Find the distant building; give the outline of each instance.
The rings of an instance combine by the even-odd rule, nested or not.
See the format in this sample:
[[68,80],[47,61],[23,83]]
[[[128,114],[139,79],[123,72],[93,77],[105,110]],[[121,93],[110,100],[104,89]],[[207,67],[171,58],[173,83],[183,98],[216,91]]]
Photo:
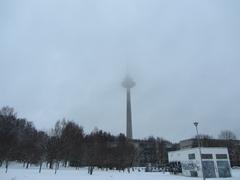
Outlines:
[[[203,167],[203,171],[206,178],[225,177],[231,177],[231,172],[229,156],[227,148],[212,147],[210,148],[203,147],[202,149],[201,147],[202,153]],[[188,149],[183,149],[181,150],[168,152],[168,157],[170,165],[172,163],[174,163],[180,165],[182,174],[185,176],[197,177],[201,177],[203,176],[199,150],[198,148],[192,148]]]
[[135,140],[137,139],[133,140],[132,141],[136,149],[135,159],[134,164],[136,166],[140,166],[145,167],[150,164],[155,167],[163,166],[167,164],[168,162],[167,151],[173,146],[172,143],[169,142],[164,140],[160,141],[150,140]]

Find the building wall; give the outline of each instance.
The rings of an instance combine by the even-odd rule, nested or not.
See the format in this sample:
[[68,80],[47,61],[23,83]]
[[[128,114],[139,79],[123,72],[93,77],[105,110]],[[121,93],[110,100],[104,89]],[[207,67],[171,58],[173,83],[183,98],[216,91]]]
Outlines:
[[[205,138],[201,139],[201,146],[204,147],[224,147],[228,148],[228,150],[230,161],[232,166],[240,166],[240,155],[239,157],[240,151],[240,140],[233,140],[215,139],[214,139]],[[179,142],[180,149],[186,149],[198,147],[197,139],[186,139]]]
[[[202,169],[199,150],[198,148],[193,148],[191,149],[185,149],[177,151],[169,152],[168,154],[169,162],[181,162],[182,168],[182,172],[184,176],[194,176],[197,172],[197,176],[202,176]],[[201,148],[202,152],[202,154],[212,154],[212,159],[205,159],[204,157],[203,161],[205,164],[205,166],[210,165],[208,169],[207,168],[209,174],[210,172],[211,174],[210,167],[213,167],[213,169],[211,170],[215,171],[216,177],[219,177],[217,160],[218,161],[222,161],[227,162],[230,168],[230,164],[228,152],[227,148]],[[225,154],[227,155],[227,159],[218,159],[216,158],[216,154]],[[195,156],[195,158],[193,159],[189,159],[189,155],[191,155],[194,154]]]

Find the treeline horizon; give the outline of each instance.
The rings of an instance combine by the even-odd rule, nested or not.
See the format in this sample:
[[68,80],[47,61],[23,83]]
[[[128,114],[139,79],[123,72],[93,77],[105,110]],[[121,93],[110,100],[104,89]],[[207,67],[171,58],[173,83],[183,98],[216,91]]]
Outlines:
[[[53,169],[54,164],[57,168],[61,162],[65,167],[70,166],[77,167],[86,166],[104,168],[110,168],[123,169],[132,167],[136,157],[137,150],[131,140],[126,138],[125,134],[114,135],[95,128],[91,133],[85,134],[82,126],[79,125],[73,121],[65,120],[65,119],[57,121],[54,127],[48,133],[37,129],[33,123],[23,118],[18,118],[16,113],[13,108],[7,106],[0,108],[0,167],[5,161],[6,170],[7,172],[9,161],[15,161],[23,163],[25,168],[28,168],[30,164],[35,164],[40,165],[40,173],[43,162],[47,163],[49,168]],[[161,148],[165,148],[163,141],[168,143],[168,141],[161,138],[156,138],[150,137],[149,139],[145,139],[144,141],[157,142],[161,145]],[[155,155],[151,157],[148,161],[152,163],[158,163]]]
[[[169,149],[168,145],[170,144],[172,149],[170,150],[176,150],[179,148],[177,143],[174,144],[167,140],[162,138],[155,138],[151,136],[147,139],[137,140],[133,141],[144,141],[143,147],[149,145],[147,155],[139,153],[139,148],[145,148],[136,146],[131,139],[127,139],[125,135],[121,133],[118,135],[113,135],[109,132],[105,132],[96,128],[90,134],[84,133],[83,127],[72,121],[63,119],[57,121],[55,125],[48,133],[37,129],[33,123],[23,118],[18,118],[16,113],[13,108],[6,106],[0,109],[0,167],[5,161],[6,171],[8,170],[8,161],[15,161],[23,163],[25,168],[28,168],[30,164],[35,164],[39,165],[39,172],[41,172],[43,162],[46,162],[49,168],[53,169],[55,164],[55,169],[58,169],[60,162],[65,167],[69,166],[76,167],[88,166],[91,167],[123,169],[133,167],[135,162],[140,158],[145,164],[149,163],[158,165],[167,163],[167,152]],[[227,139],[236,140],[237,138],[235,134],[230,131],[222,131],[219,135],[219,139]],[[208,139],[212,139],[212,136],[199,134],[203,144]]]

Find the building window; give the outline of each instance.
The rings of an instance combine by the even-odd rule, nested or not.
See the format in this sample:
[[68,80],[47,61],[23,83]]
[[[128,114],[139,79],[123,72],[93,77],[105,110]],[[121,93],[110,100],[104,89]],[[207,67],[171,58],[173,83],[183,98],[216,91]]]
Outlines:
[[201,154],[202,159],[213,159],[213,155],[211,154]]
[[227,154],[216,154],[216,159],[228,159],[227,156]]
[[192,154],[188,154],[189,161],[190,160],[195,159],[195,154],[193,152]]

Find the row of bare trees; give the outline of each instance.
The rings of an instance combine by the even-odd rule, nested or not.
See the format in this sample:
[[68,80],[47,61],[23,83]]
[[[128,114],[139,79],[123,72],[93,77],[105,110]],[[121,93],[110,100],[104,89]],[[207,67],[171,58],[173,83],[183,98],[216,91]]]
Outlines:
[[6,168],[6,172],[8,168],[8,162],[13,160],[17,160],[25,163],[27,169],[30,163],[37,163],[41,161],[44,156],[48,139],[48,137],[46,133],[42,131],[38,131],[34,128],[33,124],[25,119],[17,118],[16,114],[13,108],[3,107],[0,111],[0,166],[5,160]]
[[31,122],[29,122],[25,119],[18,118],[13,108],[7,107],[3,107],[0,111],[0,166],[5,161],[6,170],[7,172],[9,161],[15,161],[22,162],[27,169],[30,164],[39,164],[39,172],[41,172],[43,162],[47,163],[49,168],[55,168],[56,172],[60,164],[67,166],[72,166],[77,168],[81,166],[86,166],[104,168],[111,168],[124,169],[132,166],[134,155],[136,151],[134,145],[122,134],[115,136],[97,129],[89,134],[84,134],[83,128],[74,122],[72,121],[61,120],[56,123],[54,128],[48,134],[42,131],[38,131]]
[[[218,138],[218,139],[223,140],[237,140],[237,137],[235,133],[230,130],[223,130],[219,133]],[[197,138],[199,136],[200,139],[214,139],[214,137],[210,135],[206,134],[200,134],[197,136],[194,137]]]

